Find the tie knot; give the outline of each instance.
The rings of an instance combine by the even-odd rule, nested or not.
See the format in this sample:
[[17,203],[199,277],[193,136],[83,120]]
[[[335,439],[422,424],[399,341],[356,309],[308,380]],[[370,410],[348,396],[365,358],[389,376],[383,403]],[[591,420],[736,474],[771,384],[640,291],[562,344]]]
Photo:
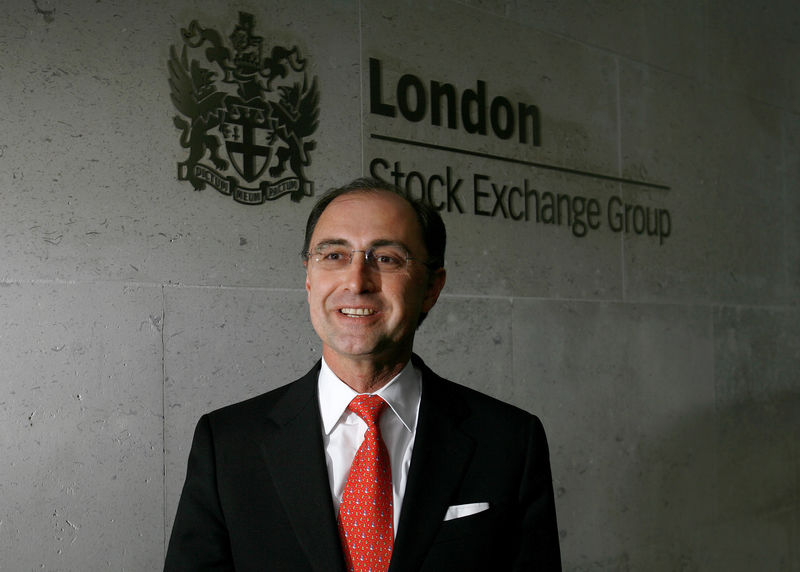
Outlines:
[[354,412],[366,422],[369,427],[376,424],[382,412],[388,405],[380,396],[374,395],[358,395],[348,404],[348,409]]

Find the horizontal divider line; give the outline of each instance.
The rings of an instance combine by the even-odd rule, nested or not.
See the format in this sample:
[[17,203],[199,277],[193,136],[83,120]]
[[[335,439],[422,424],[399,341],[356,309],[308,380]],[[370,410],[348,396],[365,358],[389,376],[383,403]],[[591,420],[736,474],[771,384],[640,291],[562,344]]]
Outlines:
[[432,149],[445,151],[523,165],[581,176],[662,190],[670,190],[670,186],[597,173],[542,163],[529,161],[452,147],[372,133],[370,137],[374,139]]

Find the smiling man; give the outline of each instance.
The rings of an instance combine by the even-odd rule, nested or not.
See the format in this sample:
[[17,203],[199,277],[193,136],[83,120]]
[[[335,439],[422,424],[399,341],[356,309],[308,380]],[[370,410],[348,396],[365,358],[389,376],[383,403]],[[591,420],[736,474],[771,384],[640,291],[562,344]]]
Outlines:
[[435,304],[445,283],[445,227],[438,213],[425,204],[408,200],[397,188],[377,179],[360,179],[322,196],[309,215],[303,252],[310,319],[322,343],[322,358],[305,377],[271,392],[203,416],[196,429],[185,482],[168,549],[165,570],[249,570],[403,572],[560,570],[559,545],[546,439],[539,420],[528,413],[437,376],[412,351],[416,329]]

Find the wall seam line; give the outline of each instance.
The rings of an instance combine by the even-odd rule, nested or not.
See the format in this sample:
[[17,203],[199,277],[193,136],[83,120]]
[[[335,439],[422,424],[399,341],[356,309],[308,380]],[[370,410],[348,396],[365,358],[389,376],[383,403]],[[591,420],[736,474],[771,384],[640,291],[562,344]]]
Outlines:
[[164,558],[166,557],[167,543],[167,478],[166,455],[166,384],[167,380],[166,375],[166,350],[165,327],[166,315],[165,288],[164,284],[161,284],[161,357],[162,377],[161,382],[162,396],[162,492],[163,514],[163,552]]
[[[617,176],[622,177],[622,127],[621,94],[621,82],[620,61],[618,56],[614,58],[615,71],[616,103],[616,122],[617,130],[616,134],[617,144]],[[622,301],[627,303],[627,282],[625,258],[625,240],[624,233],[619,233],[620,247],[621,295]],[[621,199],[625,190],[619,182],[617,186]]]

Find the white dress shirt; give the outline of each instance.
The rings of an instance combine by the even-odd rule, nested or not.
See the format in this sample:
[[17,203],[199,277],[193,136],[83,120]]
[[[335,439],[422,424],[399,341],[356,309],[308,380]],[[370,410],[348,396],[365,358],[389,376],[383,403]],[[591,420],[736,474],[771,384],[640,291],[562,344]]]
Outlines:
[[[333,500],[337,514],[350,468],[356,453],[362,442],[367,429],[366,423],[356,414],[346,409],[349,403],[358,394],[335,375],[323,359],[318,381],[318,395],[323,427],[323,436],[329,480]],[[374,393],[384,399],[389,406],[381,415],[379,422],[381,433],[390,457],[393,491],[393,529],[396,534],[416,432],[422,386],[420,372],[409,362],[400,373],[387,384]]]

